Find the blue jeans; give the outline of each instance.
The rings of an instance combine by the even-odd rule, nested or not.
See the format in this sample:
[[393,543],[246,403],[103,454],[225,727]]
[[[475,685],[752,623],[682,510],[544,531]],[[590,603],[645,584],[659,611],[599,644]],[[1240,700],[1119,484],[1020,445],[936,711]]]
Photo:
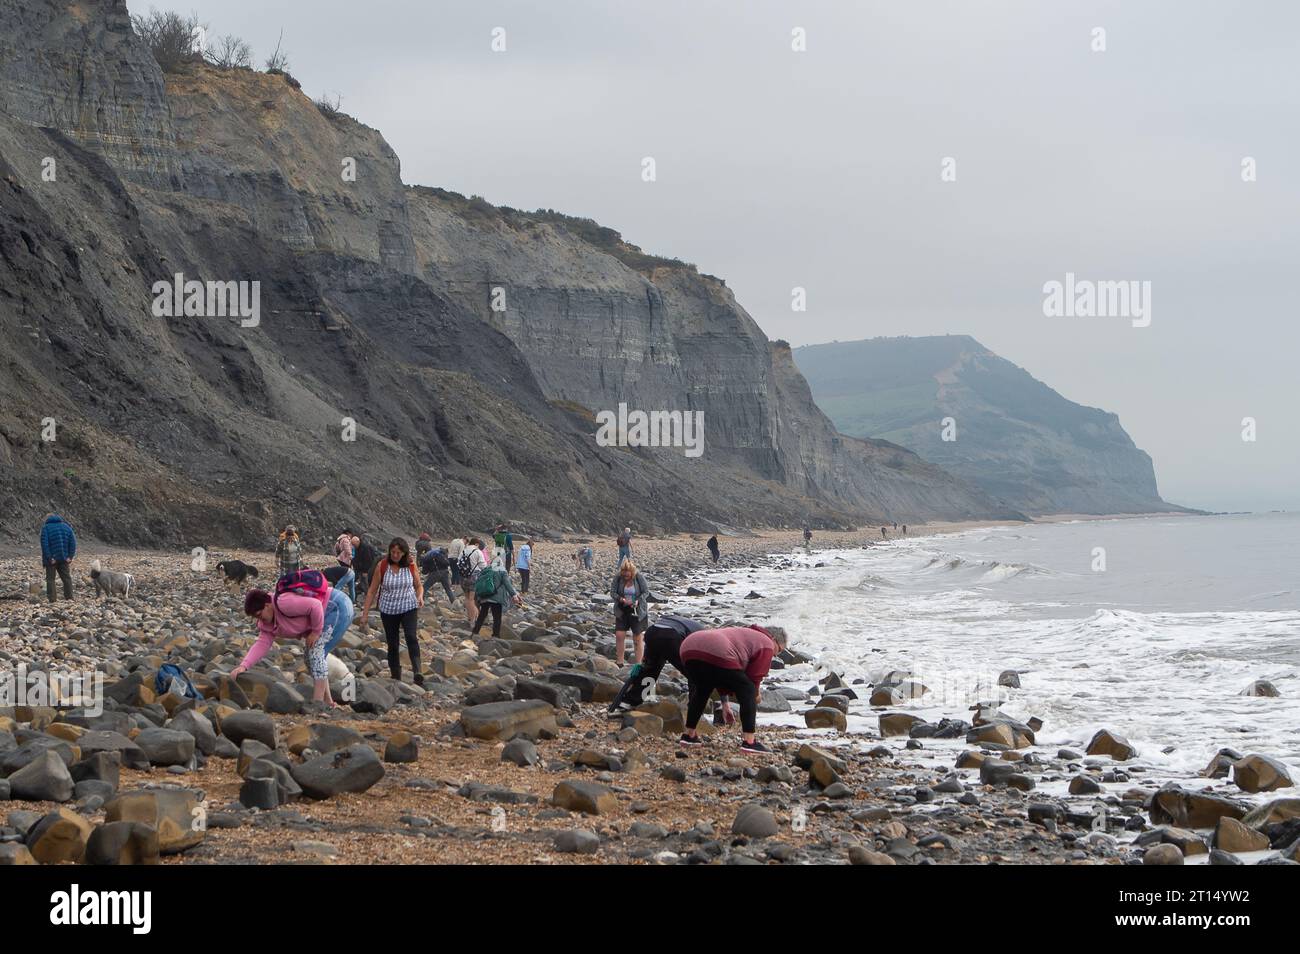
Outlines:
[[620,565],[626,559],[631,559],[631,553],[630,546],[619,546],[618,561]]
[[322,634],[324,640],[324,654],[329,654],[337,645],[353,621],[355,610],[352,600],[338,588],[331,589],[329,603],[325,613]]
[[356,575],[354,570],[349,567],[346,574],[335,585],[336,589],[346,590],[354,603],[356,600]]

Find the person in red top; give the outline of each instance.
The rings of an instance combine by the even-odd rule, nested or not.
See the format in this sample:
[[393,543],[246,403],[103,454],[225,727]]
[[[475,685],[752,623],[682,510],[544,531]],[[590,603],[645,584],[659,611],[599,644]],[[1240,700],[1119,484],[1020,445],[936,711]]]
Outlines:
[[680,744],[692,746],[704,744],[697,733],[698,723],[713,691],[736,696],[739,704],[743,737],[741,748],[746,751],[763,753],[770,751],[755,739],[757,704],[761,690],[761,682],[767,676],[773,656],[787,647],[787,636],[783,628],[752,625],[701,630],[687,636],[681,643],[680,655],[689,684],[689,701],[684,733]]

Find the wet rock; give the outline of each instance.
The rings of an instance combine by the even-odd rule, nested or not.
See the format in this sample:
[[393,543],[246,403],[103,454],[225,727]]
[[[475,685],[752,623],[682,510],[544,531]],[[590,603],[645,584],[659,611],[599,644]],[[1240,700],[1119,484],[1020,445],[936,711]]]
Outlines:
[[1250,811],[1243,816],[1236,816],[1250,827],[1258,829],[1270,824],[1284,822],[1293,819],[1300,818],[1300,798],[1283,798],[1273,800]]
[[323,754],[306,762],[293,766],[291,774],[306,796],[316,799],[329,798],[345,792],[357,793],[366,791],[384,777],[385,771],[379,757],[368,745],[360,744],[330,753]]
[[1142,856],[1142,864],[1147,865],[1183,865],[1184,857],[1181,851],[1175,846],[1171,844],[1157,844],[1147,849]]
[[1271,697],[1279,697],[1280,693],[1272,683],[1266,680],[1256,680],[1240,693],[1246,696]]
[[1150,817],[1153,824],[1196,829],[1216,827],[1220,817],[1230,817],[1240,820],[1246,815],[1246,806],[1238,802],[1206,793],[1186,791],[1171,783],[1155,793],[1150,806]]
[[805,723],[808,728],[817,729],[834,729],[840,732],[846,732],[848,727],[846,715],[837,709],[824,706],[819,706],[804,712]]
[[1226,851],[1216,848],[1210,850],[1208,864],[1212,866],[1221,866],[1242,865],[1245,863],[1232,854]]
[[998,675],[997,684],[1000,686],[1018,689],[1021,688],[1019,673],[1015,670],[1004,670]]
[[1272,757],[1251,753],[1233,764],[1233,781],[1242,790],[1250,793],[1267,792],[1282,788],[1292,787],[1294,783],[1285,765]]
[[906,713],[884,713],[879,716],[879,727],[880,733],[883,737],[908,735],[912,726],[924,722],[922,718]]
[[137,822],[114,822],[98,826],[89,836],[83,862],[88,865],[150,865],[160,863],[160,849],[157,831],[150,826]]
[[1136,749],[1123,737],[1106,729],[1102,729],[1095,734],[1086,747],[1086,754],[1096,756],[1107,756],[1117,761],[1123,761],[1135,758],[1138,754]]
[[1068,790],[1071,795],[1090,795],[1102,793],[1102,785],[1095,777],[1085,774],[1080,774],[1073,777],[1069,785]]
[[1266,834],[1245,825],[1241,822],[1230,817],[1223,817],[1219,820],[1212,839],[1212,847],[1225,851],[1235,853],[1267,850],[1270,846],[1270,840]]
[[1242,754],[1231,748],[1221,748],[1212,759],[1208,766],[1200,773],[1202,777],[1217,779],[1227,778],[1231,771],[1233,764],[1243,758]]

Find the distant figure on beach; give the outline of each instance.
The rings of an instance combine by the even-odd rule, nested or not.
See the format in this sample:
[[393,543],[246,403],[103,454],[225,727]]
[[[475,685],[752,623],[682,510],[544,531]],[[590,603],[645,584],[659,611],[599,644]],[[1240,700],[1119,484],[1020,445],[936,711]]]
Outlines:
[[426,593],[431,594],[435,583],[440,584],[446,593],[449,604],[454,603],[454,595],[451,588],[450,573],[450,563],[446,550],[441,547],[430,547],[420,559],[420,567],[424,575],[424,586]]
[[719,546],[716,534],[709,538],[707,545],[709,551],[715,564],[719,562],[720,554]]
[[614,601],[616,646],[616,662],[620,667],[624,664],[626,635],[629,631],[633,634],[634,652],[634,663],[641,663],[643,655],[643,637],[648,615],[648,601],[649,591],[647,583],[631,559],[624,559],[611,584],[610,593]]
[[882,539],[888,539],[888,531],[886,527],[883,526],[880,528],[881,532]]
[[584,568],[588,570],[593,569],[594,551],[590,544],[583,549],[583,558]]
[[378,558],[378,554],[374,546],[359,536],[355,535],[352,537],[353,549],[353,567],[356,577],[356,587],[363,593],[369,589],[370,577]]
[[803,537],[805,548],[810,547],[810,543],[812,536],[812,532],[809,526],[805,523],[803,527]]
[[698,735],[697,726],[713,691],[736,696],[740,709],[742,736],[741,750],[763,754],[771,751],[755,739],[757,706],[761,693],[761,683],[769,671],[773,657],[787,647],[787,635],[782,627],[750,625],[696,631],[686,637],[680,645],[680,655],[689,683],[689,700],[684,732],[680,739],[681,745],[696,746],[704,744]]
[[608,707],[610,712],[633,708],[642,703],[647,689],[653,687],[666,664],[671,663],[678,672],[685,673],[680,656],[680,648],[683,641],[690,634],[706,628],[706,624],[684,617],[667,614],[659,617],[644,633],[644,648],[643,661],[635,665],[628,679]]
[[492,638],[499,638],[503,611],[507,603],[522,604],[522,598],[515,588],[502,558],[498,557],[490,565],[481,571],[475,585],[475,597],[480,605],[472,631],[473,636],[478,634],[489,612],[493,618]]
[[902,534],[905,538],[907,535],[907,526],[905,523],[902,527]]
[[478,610],[474,592],[477,576],[487,564],[481,549],[481,541],[474,537],[467,537],[458,564],[460,583],[465,600],[465,606],[468,623],[473,624]]
[[57,573],[62,585],[63,598],[70,601],[73,597],[73,586],[69,565],[75,557],[77,546],[76,536],[71,526],[59,514],[51,513],[46,517],[42,527],[40,538],[43,565],[45,570],[47,599],[51,603],[56,602],[55,579]]
[[618,551],[618,563],[621,565],[623,561],[632,559],[631,544],[631,540],[632,534],[630,528],[624,528],[624,530],[617,539]]
[[533,549],[533,540],[527,539],[519,550],[516,568],[520,575],[521,582],[520,593],[525,594],[529,591],[532,553]]
[[287,525],[279,536],[275,552],[278,575],[282,576],[303,568],[302,547],[298,532],[293,525]]
[[499,524],[494,529],[492,558],[500,557],[504,557],[506,545],[506,532],[503,524]]
[[512,570],[514,563],[515,551],[513,535],[508,526],[505,529],[505,568],[508,574]]
[[344,568],[345,572],[334,585],[347,592],[355,604],[356,600],[356,574],[353,568],[354,548],[350,531],[345,529],[336,540],[334,547],[334,555],[339,566]]

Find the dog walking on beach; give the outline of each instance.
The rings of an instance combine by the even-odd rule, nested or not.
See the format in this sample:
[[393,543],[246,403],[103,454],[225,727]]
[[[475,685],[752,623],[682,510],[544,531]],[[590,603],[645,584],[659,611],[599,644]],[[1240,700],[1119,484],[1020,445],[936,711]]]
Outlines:
[[129,596],[129,592],[133,579],[132,574],[103,570],[100,560],[95,560],[92,565],[90,576],[98,597],[109,596],[116,596],[126,600]]

